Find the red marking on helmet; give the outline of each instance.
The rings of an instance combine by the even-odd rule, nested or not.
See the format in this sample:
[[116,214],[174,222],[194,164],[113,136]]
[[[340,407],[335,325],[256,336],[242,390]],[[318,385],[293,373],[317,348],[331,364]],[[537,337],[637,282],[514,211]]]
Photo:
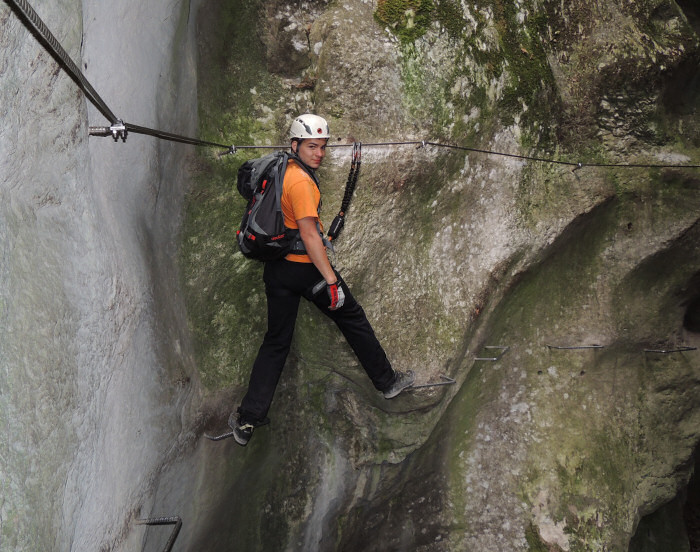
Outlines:
[[323,134],[321,133],[323,132],[321,128],[318,128],[317,131],[319,134]]

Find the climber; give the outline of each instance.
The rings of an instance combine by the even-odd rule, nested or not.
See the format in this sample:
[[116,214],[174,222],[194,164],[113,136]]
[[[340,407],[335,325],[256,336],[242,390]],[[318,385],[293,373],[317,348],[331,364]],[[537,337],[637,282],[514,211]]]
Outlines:
[[364,312],[328,258],[319,218],[321,202],[320,191],[315,180],[315,171],[323,162],[330,133],[327,121],[322,117],[306,113],[295,119],[290,127],[291,157],[284,177],[281,203],[286,227],[299,230],[306,254],[290,254],[282,259],[265,262],[263,277],[267,302],[268,327],[251,372],[248,389],[237,411],[232,413],[228,422],[238,443],[245,446],[251,438],[254,428],[268,423],[267,414],[290,348],[301,296],[311,301],[338,326],[376,388],[389,400],[414,383],[414,372],[393,369]]

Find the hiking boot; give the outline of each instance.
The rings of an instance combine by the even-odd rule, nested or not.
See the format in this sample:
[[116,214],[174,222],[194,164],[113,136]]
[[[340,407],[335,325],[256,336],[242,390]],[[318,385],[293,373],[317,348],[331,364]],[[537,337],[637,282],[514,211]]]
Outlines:
[[252,436],[255,425],[251,423],[243,422],[236,412],[232,412],[227,423],[233,430],[233,436],[236,442],[242,446],[246,446]]
[[405,389],[413,385],[415,378],[414,372],[412,370],[402,371],[395,370],[395,376],[393,384],[383,392],[385,398],[390,399],[395,397],[401,393]]

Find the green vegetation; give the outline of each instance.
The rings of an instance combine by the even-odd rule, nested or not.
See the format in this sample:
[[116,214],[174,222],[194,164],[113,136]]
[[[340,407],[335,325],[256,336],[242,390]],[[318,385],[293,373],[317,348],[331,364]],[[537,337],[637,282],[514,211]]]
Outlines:
[[[235,188],[237,169],[245,159],[255,156],[257,152],[217,158],[212,151],[200,151],[194,165],[194,184],[187,198],[181,253],[181,262],[188,309],[198,367],[205,386],[211,389],[244,383],[266,323],[260,264],[244,259],[238,251],[235,235],[245,203]],[[200,135],[205,139],[234,144],[263,143],[277,133],[275,117],[262,118],[259,105],[276,105],[278,91],[275,80],[266,70],[264,48],[248,30],[258,25],[258,2],[248,1],[235,4],[210,4],[200,15],[200,32],[206,35],[207,41],[201,45],[199,60],[199,107]]]
[[529,547],[529,552],[552,552],[551,547],[547,546],[541,539],[537,530],[534,526],[531,524],[526,527],[525,537]]
[[432,0],[379,0],[375,14],[375,17],[380,24],[388,26],[400,39],[404,43],[410,43],[424,35],[431,22],[431,17],[434,6]]
[[[527,149],[553,150],[559,133],[558,124],[562,107],[543,43],[547,34],[547,16],[534,6],[527,5],[517,8],[512,2],[482,1],[472,6],[470,27],[466,22],[461,6],[453,1],[429,2],[406,2],[386,0],[378,5],[374,16],[400,39],[402,46],[402,78],[404,86],[406,108],[417,120],[432,121],[431,133],[446,140],[458,135],[460,143],[474,145],[490,136],[498,121],[503,126],[517,125],[521,130],[521,145]],[[449,56],[439,66],[425,56],[437,39],[435,33],[426,34],[433,24],[447,32],[450,47],[444,53]],[[420,18],[407,18],[406,14],[421,14]]]

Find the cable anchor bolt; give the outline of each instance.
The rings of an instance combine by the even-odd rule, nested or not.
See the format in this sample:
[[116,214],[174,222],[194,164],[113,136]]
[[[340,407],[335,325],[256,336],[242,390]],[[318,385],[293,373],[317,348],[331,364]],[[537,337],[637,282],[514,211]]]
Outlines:
[[119,119],[109,127],[109,129],[115,142],[117,142],[120,137],[124,143],[126,140],[128,131],[123,121]]
[[227,155],[235,155],[237,151],[237,149],[235,145],[231,145],[226,151],[223,151],[218,154],[218,157],[221,158]]

